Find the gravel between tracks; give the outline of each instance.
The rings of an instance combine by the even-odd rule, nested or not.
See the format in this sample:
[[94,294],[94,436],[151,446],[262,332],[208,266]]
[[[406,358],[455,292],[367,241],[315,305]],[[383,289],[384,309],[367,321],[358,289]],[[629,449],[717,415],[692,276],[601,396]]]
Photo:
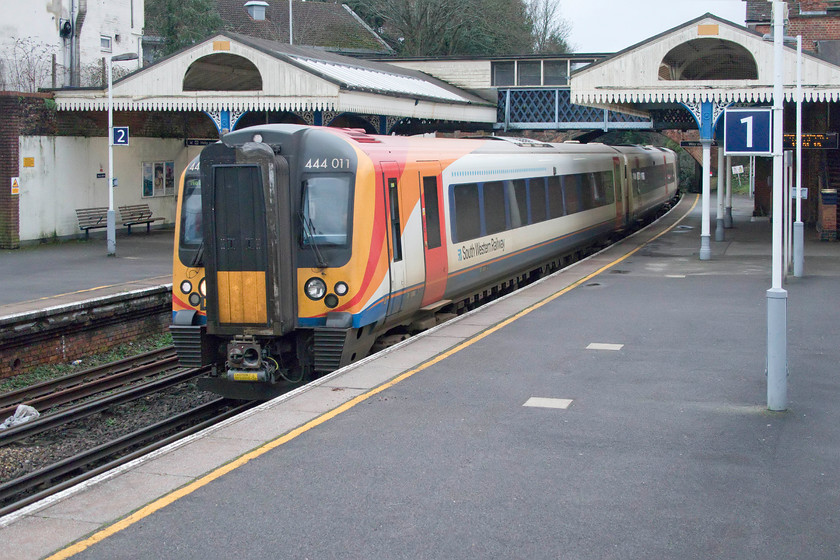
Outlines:
[[198,390],[191,381],[170,388],[162,392],[128,403],[113,408],[54,430],[49,430],[26,439],[0,448],[0,483],[19,477],[122,436],[218,398],[216,395]]

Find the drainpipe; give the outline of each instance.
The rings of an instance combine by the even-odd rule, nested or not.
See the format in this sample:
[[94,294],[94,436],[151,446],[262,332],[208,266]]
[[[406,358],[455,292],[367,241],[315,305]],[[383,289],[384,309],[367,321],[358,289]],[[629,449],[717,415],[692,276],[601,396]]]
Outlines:
[[81,32],[87,12],[87,0],[78,0],[78,12],[75,18],[75,22],[73,26],[73,30],[71,52],[72,63],[71,74],[71,86],[80,87],[81,62],[80,41]]

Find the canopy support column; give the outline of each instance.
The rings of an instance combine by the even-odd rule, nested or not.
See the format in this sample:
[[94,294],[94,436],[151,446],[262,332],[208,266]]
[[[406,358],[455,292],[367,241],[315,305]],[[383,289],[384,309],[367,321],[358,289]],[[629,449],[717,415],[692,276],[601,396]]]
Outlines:
[[718,147],[717,154],[717,165],[718,169],[717,178],[717,194],[716,224],[715,241],[720,242],[725,241],[725,221],[724,216],[725,210],[724,206],[725,192],[725,159],[723,147]]
[[700,260],[710,260],[711,256],[710,241],[710,189],[711,149],[714,138],[715,124],[728,104],[706,100],[681,103],[694,117],[698,125],[703,153],[702,160],[703,175],[702,188],[702,211]]

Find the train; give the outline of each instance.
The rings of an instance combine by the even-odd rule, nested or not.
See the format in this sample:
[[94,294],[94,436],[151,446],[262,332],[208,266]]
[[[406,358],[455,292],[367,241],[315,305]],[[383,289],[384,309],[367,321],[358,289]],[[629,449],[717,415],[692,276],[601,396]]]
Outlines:
[[546,142],[511,137],[448,138],[371,135],[362,130],[270,123],[234,131],[207,147],[186,167],[179,184],[173,267],[172,337],[182,366],[209,368],[199,387],[236,399],[265,399],[363,358],[375,350],[455,316],[562,267],[583,249],[625,231],[673,203],[679,193],[675,152],[662,147]]

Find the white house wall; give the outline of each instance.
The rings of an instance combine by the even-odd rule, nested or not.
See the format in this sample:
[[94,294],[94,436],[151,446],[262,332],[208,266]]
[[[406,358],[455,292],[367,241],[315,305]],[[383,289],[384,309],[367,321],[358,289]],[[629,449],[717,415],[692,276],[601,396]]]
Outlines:
[[[60,19],[71,20],[71,0],[2,0],[3,16],[0,20],[0,58],[5,58],[17,39],[31,38],[33,43],[45,47],[49,53],[55,54],[58,67],[57,87],[70,85],[71,40],[59,37]],[[102,57],[129,52],[143,53],[139,51],[144,23],[144,0],[86,0],[87,11],[80,37],[81,63],[82,69],[100,63]],[[103,52],[100,47],[100,35],[119,36],[119,41],[113,40],[111,53]],[[138,62],[123,63],[126,68],[133,69],[139,67]],[[52,87],[51,78],[40,87]]]
[[[104,207],[108,205],[107,178],[97,178],[97,173],[107,173],[108,155],[106,138],[26,136],[20,138],[20,241],[25,242],[46,238],[80,235],[75,213],[75,208]],[[148,203],[155,216],[165,217],[165,224],[172,226],[175,214],[176,196],[142,198],[142,162],[174,161],[176,187],[181,174],[190,160],[200,152],[200,147],[185,147],[183,140],[169,139],[131,138],[129,147],[114,147],[114,172],[120,184],[114,191],[114,206],[119,227],[118,205]],[[34,158],[34,167],[26,167],[24,158]]]
[[[144,7],[144,0],[87,0],[87,15],[82,28],[81,45],[80,43],[82,64],[96,63],[104,57],[131,52],[139,54],[138,61],[119,63],[127,68],[134,69],[138,68],[142,59],[141,41],[144,23],[143,11]],[[102,52],[100,41],[101,36],[112,37],[112,52]]]

